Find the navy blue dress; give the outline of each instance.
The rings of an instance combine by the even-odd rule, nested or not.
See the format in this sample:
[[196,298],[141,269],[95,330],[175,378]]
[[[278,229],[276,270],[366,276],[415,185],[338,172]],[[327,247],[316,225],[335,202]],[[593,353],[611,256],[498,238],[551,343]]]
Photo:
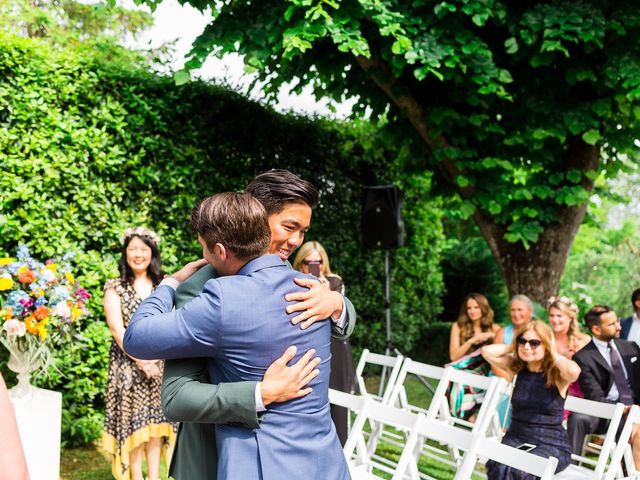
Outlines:
[[[544,373],[534,373],[525,369],[518,374],[512,396],[512,419],[509,429],[503,438],[502,443],[516,448],[526,442],[537,446],[529,452],[546,458],[552,456],[558,459],[557,473],[563,470],[571,463],[571,450],[568,438],[567,432],[562,425],[564,404],[565,400],[560,394],[556,387],[546,388],[546,377]],[[486,465],[488,480],[534,480],[538,477],[493,461],[488,461]]]

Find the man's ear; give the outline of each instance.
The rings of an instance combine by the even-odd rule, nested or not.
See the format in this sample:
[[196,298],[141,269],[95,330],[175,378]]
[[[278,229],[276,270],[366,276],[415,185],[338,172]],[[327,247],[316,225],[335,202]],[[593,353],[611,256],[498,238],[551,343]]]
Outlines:
[[214,253],[223,260],[223,261],[227,259],[228,255],[228,252],[224,245],[220,243],[216,243],[214,247]]
[[591,328],[591,332],[593,335],[600,336],[602,331],[599,325],[593,325]]
[[634,306],[636,310],[636,311],[640,310],[640,299],[634,302]]

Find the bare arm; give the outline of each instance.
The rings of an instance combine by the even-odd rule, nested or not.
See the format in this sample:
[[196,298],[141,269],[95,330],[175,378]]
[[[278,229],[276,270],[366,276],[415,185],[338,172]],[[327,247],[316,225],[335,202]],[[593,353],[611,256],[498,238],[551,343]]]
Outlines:
[[29,476],[14,411],[13,406],[9,398],[7,389],[4,380],[0,374],[0,425],[2,425],[3,434],[0,440],[0,477],[3,478],[18,480],[28,480]]
[[457,322],[452,325],[450,333],[449,355],[451,361],[455,361],[467,354],[473,345],[471,338],[460,344],[460,331]]
[[[509,381],[511,380],[510,374],[506,371],[492,365],[491,367],[492,371],[495,375],[505,379]],[[494,344],[504,344],[504,328],[499,328],[494,339]]]
[[[103,306],[108,326],[115,341],[119,348],[124,351],[123,346],[123,338],[125,329],[121,311],[121,303],[119,295],[111,287],[105,291],[103,302]],[[159,368],[156,361],[140,360],[130,356],[135,362],[138,368],[143,371],[147,378],[152,378],[162,374]]]
[[482,347],[482,356],[489,362],[492,367],[496,367],[504,371],[507,376],[507,380],[511,381],[513,378],[513,374],[511,370],[514,359],[513,354],[511,351],[511,346],[502,344],[493,344]]
[[562,382],[557,387],[563,397],[565,397],[569,385],[577,380],[581,372],[581,370],[577,363],[555,352],[554,353],[554,361],[560,373],[560,377],[562,378]]

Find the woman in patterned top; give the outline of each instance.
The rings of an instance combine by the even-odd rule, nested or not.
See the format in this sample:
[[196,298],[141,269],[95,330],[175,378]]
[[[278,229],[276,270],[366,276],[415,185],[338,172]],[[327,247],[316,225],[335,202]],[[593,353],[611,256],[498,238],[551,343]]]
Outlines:
[[167,421],[162,414],[161,400],[162,362],[138,360],[127,355],[122,348],[123,335],[133,314],[141,303],[161,281],[164,276],[161,266],[157,234],[144,228],[138,227],[126,231],[122,239],[122,255],[119,265],[120,276],[105,283],[104,306],[107,322],[113,337],[110,353],[106,402],[105,431],[103,437],[103,447],[113,455],[112,473],[116,479],[133,480],[142,480],[142,460],[146,455],[147,467],[147,479],[158,480],[161,456],[167,452],[175,437],[175,426]]

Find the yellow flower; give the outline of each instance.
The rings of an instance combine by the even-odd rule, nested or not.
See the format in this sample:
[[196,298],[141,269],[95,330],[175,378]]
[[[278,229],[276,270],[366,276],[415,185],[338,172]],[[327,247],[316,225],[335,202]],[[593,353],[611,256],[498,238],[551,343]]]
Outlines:
[[25,266],[22,266],[18,269],[17,273],[20,274],[24,273],[29,271],[29,267]]
[[54,272],[55,273],[58,266],[58,264],[56,263],[50,263],[46,265],[46,268]]
[[75,282],[74,276],[69,272],[65,272],[65,276],[68,282],[72,284],[76,283]]
[[12,263],[16,260],[15,259],[8,257],[2,257],[4,258],[0,258],[0,266],[5,265],[7,265]]
[[45,341],[47,336],[46,323],[47,322],[43,322],[38,326],[39,336],[41,341]]
[[84,312],[82,309],[75,307],[74,307],[71,312],[71,320],[74,321],[81,316]]
[[0,310],[0,317],[4,319],[4,320],[8,320],[12,318],[13,316],[12,308],[8,307],[4,308],[5,309]]
[[0,277],[0,291],[8,290],[12,288],[14,283],[11,277]]

